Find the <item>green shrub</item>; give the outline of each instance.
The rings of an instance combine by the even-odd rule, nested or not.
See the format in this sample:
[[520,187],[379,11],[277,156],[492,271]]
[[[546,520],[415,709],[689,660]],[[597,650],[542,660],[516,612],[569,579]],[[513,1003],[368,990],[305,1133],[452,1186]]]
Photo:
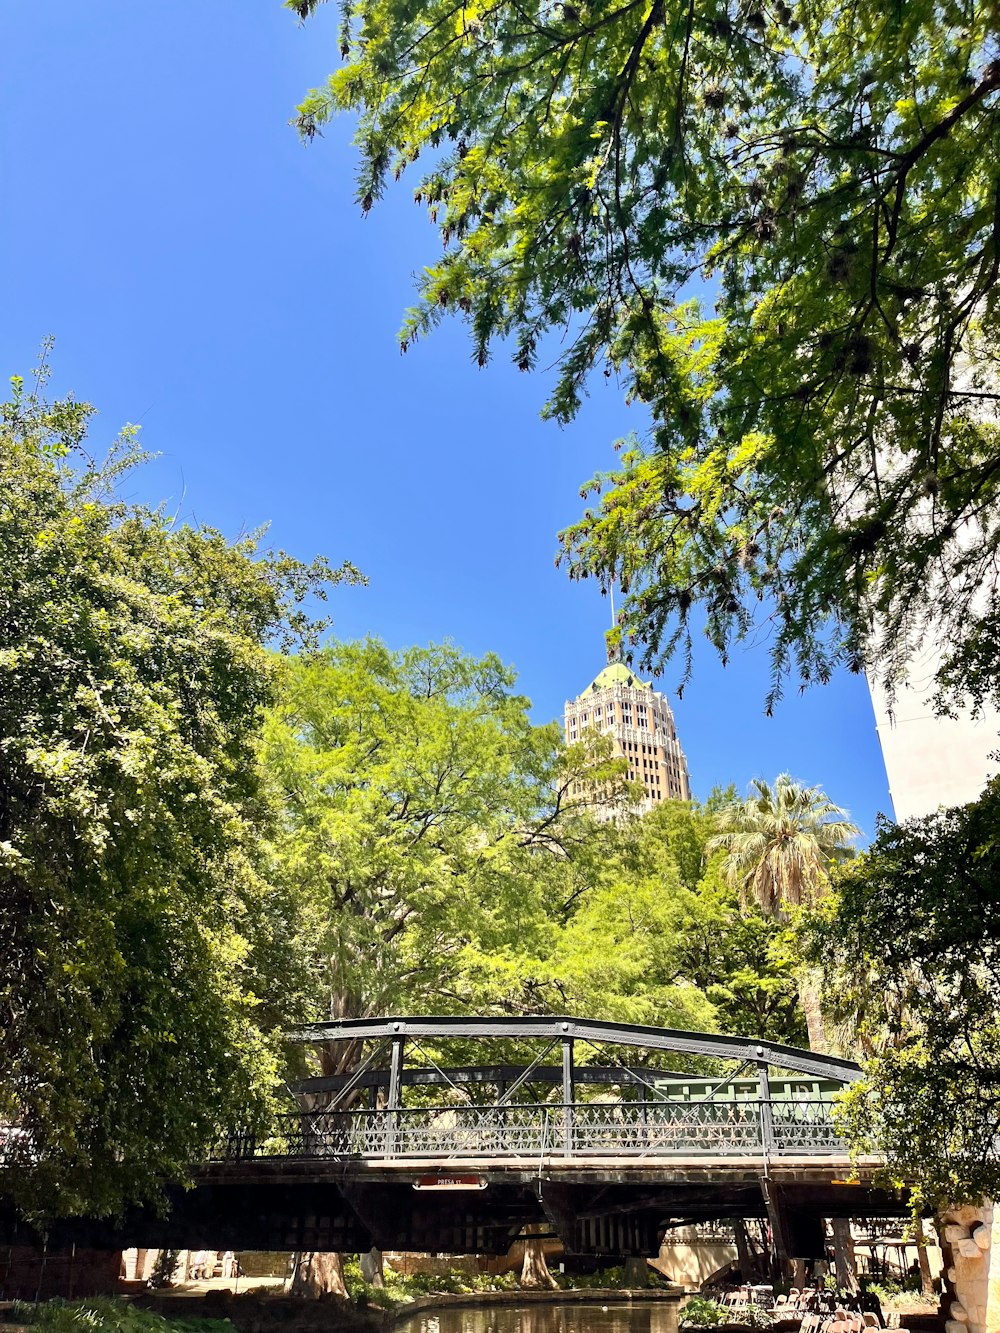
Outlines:
[[[680,1313],[680,1328],[710,1327],[722,1325],[733,1322],[733,1317],[728,1307],[710,1297],[695,1295],[683,1307]],[[741,1311],[740,1322],[743,1322],[743,1316]]]
[[727,1311],[726,1321],[731,1323],[735,1322],[742,1326],[754,1329],[763,1329],[770,1328],[774,1321],[774,1316],[772,1312],[759,1305],[751,1303],[748,1307],[741,1309],[739,1313],[734,1315],[733,1312]]
[[470,1289],[465,1284],[465,1275],[452,1270],[444,1274],[437,1274],[422,1272],[413,1273],[406,1280],[409,1289],[415,1295],[446,1294],[459,1294]]
[[485,1292],[494,1291],[505,1291],[517,1289],[519,1285],[517,1274],[513,1270],[500,1274],[479,1273],[474,1275],[469,1279],[472,1290]]
[[624,1270],[623,1266],[614,1266],[604,1269],[598,1270],[591,1274],[583,1274],[564,1277],[564,1282],[560,1283],[569,1289],[619,1289],[623,1286]]
[[173,1318],[169,1320],[160,1315],[111,1298],[94,1298],[78,1301],[51,1300],[35,1304],[16,1301],[11,1309],[15,1322],[26,1324],[45,1333],[235,1333],[229,1320],[207,1319],[183,1320]]

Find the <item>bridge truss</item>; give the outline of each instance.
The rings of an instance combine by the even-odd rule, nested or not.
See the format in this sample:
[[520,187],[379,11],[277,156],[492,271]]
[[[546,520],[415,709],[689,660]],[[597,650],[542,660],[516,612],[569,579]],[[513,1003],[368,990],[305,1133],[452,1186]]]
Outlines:
[[[389,1161],[411,1159],[489,1164],[502,1159],[720,1157],[770,1159],[807,1154],[846,1154],[832,1115],[832,1091],[859,1077],[858,1065],[841,1059],[748,1039],[567,1018],[400,1018],[319,1023],[290,1034],[291,1040],[320,1046],[335,1058],[347,1048],[359,1056],[347,1073],[306,1079],[295,1087],[300,1107],[281,1116],[266,1134],[233,1132],[222,1150],[226,1159],[271,1158]],[[525,1064],[441,1067],[426,1048],[499,1041],[538,1044],[539,1052]],[[644,1050],[646,1057],[681,1055],[734,1065],[727,1074],[685,1076],[644,1063],[578,1063],[576,1053],[580,1043],[617,1052]],[[406,1066],[407,1050],[423,1057],[417,1065]],[[555,1049],[561,1054],[558,1066],[544,1063]],[[548,1085],[553,1091],[542,1100],[537,1094]]]

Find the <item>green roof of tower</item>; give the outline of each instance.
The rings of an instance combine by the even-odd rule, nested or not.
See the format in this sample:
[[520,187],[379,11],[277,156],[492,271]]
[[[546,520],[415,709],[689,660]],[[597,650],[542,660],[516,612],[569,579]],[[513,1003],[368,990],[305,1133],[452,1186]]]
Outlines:
[[598,674],[588,688],[591,692],[608,688],[614,685],[623,685],[639,688],[652,689],[652,683],[641,681],[625,663],[618,661],[609,664]]

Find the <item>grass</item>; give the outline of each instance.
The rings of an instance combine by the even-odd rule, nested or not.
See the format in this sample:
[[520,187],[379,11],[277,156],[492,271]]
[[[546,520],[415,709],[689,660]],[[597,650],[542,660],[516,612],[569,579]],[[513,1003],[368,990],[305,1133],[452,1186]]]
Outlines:
[[9,1313],[11,1322],[45,1333],[235,1333],[229,1320],[209,1319],[170,1319],[112,1298],[91,1298],[78,1301],[51,1300],[39,1303],[15,1302]]

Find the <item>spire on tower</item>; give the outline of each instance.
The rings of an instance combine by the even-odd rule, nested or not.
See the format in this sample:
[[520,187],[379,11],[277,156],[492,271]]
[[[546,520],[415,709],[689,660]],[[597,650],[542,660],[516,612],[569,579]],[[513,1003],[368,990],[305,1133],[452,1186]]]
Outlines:
[[[617,629],[614,594],[615,576],[613,572],[609,582],[609,588],[611,608],[611,630]],[[615,642],[613,649],[609,649],[608,658],[609,662],[620,662],[623,660],[620,640]]]

